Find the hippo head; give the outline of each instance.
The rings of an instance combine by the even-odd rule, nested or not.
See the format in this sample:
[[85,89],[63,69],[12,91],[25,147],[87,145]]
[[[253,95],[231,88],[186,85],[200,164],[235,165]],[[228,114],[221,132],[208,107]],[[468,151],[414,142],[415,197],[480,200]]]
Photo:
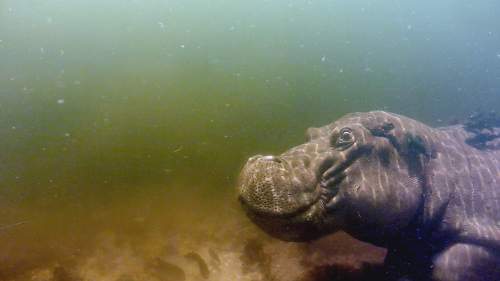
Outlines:
[[349,114],[329,125],[319,128],[311,128],[307,130],[307,142],[291,149],[278,156],[252,156],[242,170],[238,185],[239,200],[250,219],[265,231],[275,237],[290,241],[308,241],[341,229],[363,240],[379,240],[395,234],[411,222],[423,202],[424,171],[431,145],[428,139],[432,129],[414,120],[393,114],[379,111],[375,112]]

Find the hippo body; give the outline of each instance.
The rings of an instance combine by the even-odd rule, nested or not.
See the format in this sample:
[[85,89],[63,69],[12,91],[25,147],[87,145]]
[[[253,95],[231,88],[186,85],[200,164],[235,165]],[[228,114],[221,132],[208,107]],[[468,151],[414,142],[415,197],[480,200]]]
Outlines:
[[[461,125],[433,128],[410,118],[381,111],[349,114],[324,127],[308,129],[306,143],[293,148],[278,156],[255,156],[250,158],[241,172],[238,187],[240,203],[251,220],[272,236],[289,241],[308,241],[341,230],[359,239],[388,249],[385,264],[387,280],[500,280],[500,139],[495,137],[500,131],[498,127],[480,128],[476,131]],[[487,130],[489,137],[482,138],[476,132]],[[479,145],[473,145],[473,140],[483,139]]]

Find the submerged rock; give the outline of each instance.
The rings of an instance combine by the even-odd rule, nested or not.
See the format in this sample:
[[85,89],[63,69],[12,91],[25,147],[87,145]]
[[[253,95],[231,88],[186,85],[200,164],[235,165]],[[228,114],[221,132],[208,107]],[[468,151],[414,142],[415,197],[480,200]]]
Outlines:
[[464,124],[464,129],[473,135],[466,139],[466,143],[478,149],[500,149],[500,117],[493,111],[486,113],[485,112],[477,113],[472,114]]

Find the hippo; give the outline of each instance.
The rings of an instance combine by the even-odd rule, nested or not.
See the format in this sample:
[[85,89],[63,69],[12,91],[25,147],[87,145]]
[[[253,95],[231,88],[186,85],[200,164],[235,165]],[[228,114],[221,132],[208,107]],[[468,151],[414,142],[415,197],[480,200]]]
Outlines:
[[300,242],[310,241],[341,230],[360,240],[387,249],[384,265],[385,280],[427,280],[452,281],[475,280],[500,280],[500,122],[480,122],[477,118],[467,124],[433,128],[411,118],[382,111],[351,113],[324,127],[307,129],[307,143],[291,148],[279,156],[253,156],[245,163],[238,180],[238,199],[250,220],[271,236],[284,240]]

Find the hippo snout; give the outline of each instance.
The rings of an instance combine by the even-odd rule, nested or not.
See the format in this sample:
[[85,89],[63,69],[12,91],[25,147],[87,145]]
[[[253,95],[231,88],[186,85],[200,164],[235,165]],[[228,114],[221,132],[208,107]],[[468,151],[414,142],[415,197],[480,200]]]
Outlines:
[[301,211],[313,203],[319,195],[315,187],[315,183],[310,183],[304,180],[287,160],[280,156],[267,155],[267,156],[257,155],[249,158],[240,175],[238,187],[239,199],[245,209],[252,213],[262,215],[280,216],[293,214]]

